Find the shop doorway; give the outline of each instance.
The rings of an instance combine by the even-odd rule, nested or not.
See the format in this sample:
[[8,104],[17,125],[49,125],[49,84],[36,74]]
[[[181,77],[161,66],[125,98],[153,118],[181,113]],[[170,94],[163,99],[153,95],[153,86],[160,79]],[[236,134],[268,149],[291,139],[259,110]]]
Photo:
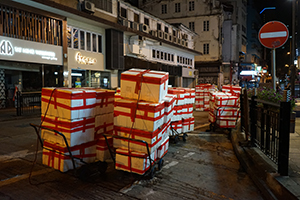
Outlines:
[[72,81],[72,88],[87,87],[102,88],[106,89],[110,89],[111,87],[110,72],[97,71],[91,70],[84,70],[72,69],[71,73]]

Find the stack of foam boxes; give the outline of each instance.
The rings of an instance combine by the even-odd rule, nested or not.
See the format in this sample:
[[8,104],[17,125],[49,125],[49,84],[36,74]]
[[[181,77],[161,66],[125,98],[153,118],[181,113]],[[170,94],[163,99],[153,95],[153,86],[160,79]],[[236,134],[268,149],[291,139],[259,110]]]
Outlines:
[[200,111],[209,111],[209,100],[210,92],[214,92],[217,91],[217,87],[215,85],[207,84],[198,84],[200,85],[196,85],[195,90],[196,88],[195,105],[195,110]]
[[[73,156],[79,158],[88,163],[94,162],[97,160],[103,160],[108,153],[106,148],[102,148],[102,144],[100,136],[101,133],[110,133],[113,129],[113,113],[114,91],[88,88],[84,89],[60,88],[42,88],[42,105],[41,114],[42,126],[48,128],[58,131],[64,135]],[[65,172],[73,168],[72,161],[67,148],[67,145],[62,136],[46,129],[41,129],[41,136],[44,141],[43,156],[43,164],[59,170]],[[76,168],[83,164],[79,159],[74,159]]]
[[148,151],[145,143],[142,143],[138,141],[129,140],[126,138],[140,140],[147,142],[151,159],[152,161],[156,161],[162,158],[167,153],[169,142],[168,130],[170,127],[171,119],[175,102],[175,98],[171,95],[167,95],[168,83],[168,72],[153,71],[141,69],[131,69],[121,74],[121,88],[117,92],[115,96],[114,121],[114,134],[125,138],[113,138],[113,145],[116,150],[116,169],[127,171],[143,175],[150,167],[150,163]]
[[175,95],[176,98],[173,117],[171,119],[171,125],[174,130],[176,130],[176,132],[171,130],[170,128],[169,135],[172,136],[178,134],[190,132],[194,130],[193,105],[195,101],[195,89],[191,88],[169,88],[168,91],[169,95]]
[[215,123],[218,127],[223,128],[235,128],[237,120],[240,118],[240,101],[239,97],[230,93],[227,93],[229,92],[226,88],[225,90],[223,90],[227,92],[212,92],[210,94],[210,103],[209,116],[209,120],[211,123]]

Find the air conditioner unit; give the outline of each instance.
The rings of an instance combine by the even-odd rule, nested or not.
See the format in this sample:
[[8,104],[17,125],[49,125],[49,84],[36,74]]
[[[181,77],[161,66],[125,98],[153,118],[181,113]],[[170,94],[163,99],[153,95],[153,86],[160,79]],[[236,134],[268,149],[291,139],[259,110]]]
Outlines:
[[164,35],[162,31],[160,29],[159,31],[158,29],[157,34],[160,39],[163,39],[164,37]]
[[140,24],[140,28],[139,26],[140,29],[139,30],[146,33],[149,33],[149,26],[145,24]]
[[137,30],[138,30],[138,24],[135,22],[131,22],[131,24],[130,28]]
[[83,10],[88,12],[93,13],[95,12],[95,4],[91,2],[87,1],[84,1],[83,4]]

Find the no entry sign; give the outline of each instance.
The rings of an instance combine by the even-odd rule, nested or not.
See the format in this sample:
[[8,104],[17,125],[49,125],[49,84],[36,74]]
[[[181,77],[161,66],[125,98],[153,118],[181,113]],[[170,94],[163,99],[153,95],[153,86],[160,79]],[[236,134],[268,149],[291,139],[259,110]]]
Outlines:
[[284,45],[288,38],[289,34],[287,27],[282,22],[276,21],[270,21],[262,26],[259,32],[258,37],[259,35],[259,40],[264,47],[274,49],[280,47],[283,45]]

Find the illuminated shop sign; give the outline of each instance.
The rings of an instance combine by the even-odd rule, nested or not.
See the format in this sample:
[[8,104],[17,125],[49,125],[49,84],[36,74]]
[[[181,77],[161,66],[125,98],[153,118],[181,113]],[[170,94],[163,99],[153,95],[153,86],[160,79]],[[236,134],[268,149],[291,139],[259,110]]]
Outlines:
[[0,36],[0,59],[17,61],[32,62],[50,64],[57,64],[61,65],[62,63],[62,47],[58,46],[29,41],[18,39],[4,37]]
[[79,52],[77,52],[75,56],[75,59],[77,63],[87,65],[92,65],[96,64],[97,61],[96,58],[89,57],[85,56],[81,56],[83,55]]

